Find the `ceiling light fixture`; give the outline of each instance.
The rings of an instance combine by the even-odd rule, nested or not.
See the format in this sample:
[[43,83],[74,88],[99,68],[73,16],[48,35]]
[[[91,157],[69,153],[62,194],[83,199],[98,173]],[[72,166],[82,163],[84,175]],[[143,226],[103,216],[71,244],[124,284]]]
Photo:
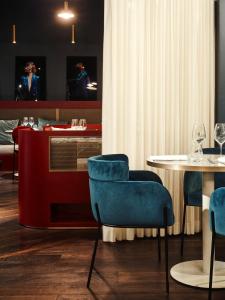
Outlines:
[[75,44],[75,26],[73,23],[72,28],[72,36],[71,43],[74,44]]
[[65,20],[68,20],[75,17],[74,13],[72,13],[74,12],[70,10],[68,6],[68,1],[64,1],[64,9],[57,14],[57,16]]
[[16,44],[16,26],[17,25],[13,24],[12,29],[12,43],[15,44]]

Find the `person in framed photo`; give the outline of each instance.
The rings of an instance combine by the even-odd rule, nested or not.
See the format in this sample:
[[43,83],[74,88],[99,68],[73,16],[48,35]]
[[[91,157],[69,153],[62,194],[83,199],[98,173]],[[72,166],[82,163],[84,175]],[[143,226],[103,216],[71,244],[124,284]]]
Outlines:
[[27,62],[25,65],[24,69],[25,75],[21,76],[20,79],[19,83],[17,85],[16,98],[17,102],[19,100],[34,101],[38,101],[40,96],[40,77],[36,75],[36,67],[34,63],[35,62]]
[[75,65],[75,73],[73,78],[69,80],[68,79],[67,95],[67,99],[70,100],[83,100],[88,99],[88,84],[90,84],[90,79],[83,63],[81,62],[80,62]]

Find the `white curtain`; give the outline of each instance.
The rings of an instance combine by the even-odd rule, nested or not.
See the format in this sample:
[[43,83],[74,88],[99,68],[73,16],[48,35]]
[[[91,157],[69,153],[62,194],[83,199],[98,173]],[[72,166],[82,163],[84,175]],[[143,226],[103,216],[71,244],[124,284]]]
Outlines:
[[[104,45],[103,74],[103,153],[124,153],[128,155],[131,169],[149,169],[146,164],[146,160],[150,155],[169,154],[183,154],[191,151],[191,133],[194,122],[201,121],[205,124],[207,136],[204,146],[212,146],[212,133],[214,122],[214,0],[105,0]],[[156,169],[151,169],[160,175],[165,185],[169,190],[173,199],[176,224],[170,230],[171,235],[180,233],[183,210],[183,197],[182,192],[183,176],[182,172],[168,171],[160,171]],[[114,229],[104,229],[104,240],[133,239],[135,235],[142,236],[156,235],[154,230]],[[201,229],[199,209],[188,208],[186,233],[193,234]]]

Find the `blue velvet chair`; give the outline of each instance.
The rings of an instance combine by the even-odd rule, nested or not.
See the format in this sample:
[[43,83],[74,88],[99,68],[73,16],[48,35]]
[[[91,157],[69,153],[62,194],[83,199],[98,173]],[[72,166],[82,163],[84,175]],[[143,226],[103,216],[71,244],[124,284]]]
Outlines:
[[[184,202],[183,220],[182,224],[181,237],[181,254],[183,257],[184,241],[184,231],[185,227],[186,211],[186,207],[188,206],[192,206],[201,207],[202,205],[202,173],[200,172],[193,172],[187,171],[184,175],[184,184],[183,188]],[[225,187],[225,173],[215,173],[215,189],[219,187]],[[203,151],[204,154],[218,154],[220,153],[220,149],[218,148],[204,148]],[[225,153],[225,149],[223,149],[223,154]]]
[[101,230],[101,225],[112,227],[145,228],[158,228],[158,233],[160,228],[165,228],[165,234],[166,282],[167,293],[169,291],[168,264],[168,241],[167,226],[174,225],[174,219],[172,201],[169,193],[163,185],[159,177],[155,173],[148,171],[129,171],[128,159],[126,155],[122,154],[114,154],[110,155],[103,155],[92,157],[88,159],[88,167],[91,203],[93,214],[99,225],[98,232],[95,242],[87,283],[88,289],[90,284],[96,253]]
[[212,284],[213,274],[214,260],[215,244],[217,235],[224,236],[225,236],[225,188],[219,188],[213,192],[211,196],[210,203],[210,207],[209,211],[210,217],[210,225],[212,232],[211,256],[210,266],[209,287],[208,299],[211,300],[212,292]]

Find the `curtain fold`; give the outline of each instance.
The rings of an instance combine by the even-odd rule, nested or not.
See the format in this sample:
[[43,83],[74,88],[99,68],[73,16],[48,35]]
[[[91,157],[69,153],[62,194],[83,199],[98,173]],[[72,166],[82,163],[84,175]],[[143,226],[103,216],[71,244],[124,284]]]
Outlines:
[[[131,169],[149,169],[146,164],[147,157],[151,155],[190,153],[192,146],[191,136],[193,124],[198,121],[204,122],[206,128],[207,136],[204,146],[211,146],[214,121],[214,16],[214,0],[105,0],[104,41],[103,68],[103,153],[124,153],[128,155]],[[180,233],[183,210],[183,176],[182,172],[167,171],[151,169],[159,174],[173,199],[176,224],[169,230],[171,235]],[[104,229],[104,240],[132,239],[136,236],[149,236],[157,234],[155,230],[111,229]],[[188,208],[186,232],[191,235],[201,230],[200,212],[199,208]]]

